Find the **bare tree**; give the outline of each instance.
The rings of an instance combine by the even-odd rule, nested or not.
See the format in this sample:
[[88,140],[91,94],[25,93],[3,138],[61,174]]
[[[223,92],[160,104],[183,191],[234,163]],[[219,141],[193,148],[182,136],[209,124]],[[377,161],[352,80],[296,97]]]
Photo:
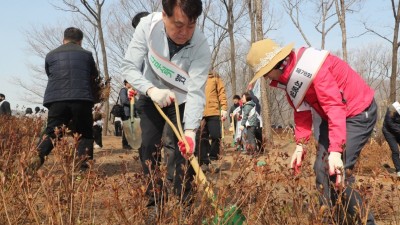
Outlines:
[[398,70],[398,51],[400,46],[399,37],[400,14],[400,0],[396,3],[394,0],[390,0],[391,3],[392,15],[394,19],[393,34],[392,40],[391,40],[374,29],[368,27],[366,23],[364,23],[364,26],[367,31],[391,43],[392,47],[391,71],[390,78],[390,90],[389,101],[392,102],[396,101],[397,93],[396,86],[397,82]]
[[342,35],[342,48],[343,60],[347,62],[348,61],[347,44],[347,40],[346,19],[346,12],[350,12],[351,13],[356,11],[358,11],[354,9],[350,9],[351,6],[356,5],[356,4],[361,2],[362,4],[363,0],[347,0],[349,1],[343,0],[335,0],[335,4],[336,12]]
[[290,17],[297,30],[299,31],[304,40],[308,46],[312,46],[312,44],[303,30],[301,18],[303,18],[302,13],[303,8],[307,8],[314,7],[316,12],[317,12],[314,17],[309,19],[314,20],[314,27],[317,32],[321,34],[321,44],[320,48],[323,49],[325,48],[326,37],[329,32],[338,24],[338,21],[336,20],[331,21],[336,14],[336,10],[335,12],[333,6],[335,0],[314,0],[311,2],[313,6],[310,6],[309,2],[302,0],[286,0],[282,2],[286,12]]
[[[209,20],[214,24],[219,27],[223,29],[228,33],[229,39],[229,43],[230,57],[229,55],[230,69],[228,75],[231,77],[230,82],[231,80],[232,92],[236,93],[237,80],[236,67],[236,60],[237,56],[236,53],[235,38],[235,34],[238,28],[234,28],[239,24],[239,20],[242,19],[245,14],[245,5],[242,1],[234,0],[220,0],[221,5],[216,4],[219,2],[215,2],[215,6],[219,6],[222,10],[217,14],[212,15],[210,14],[206,14],[208,20]],[[222,31],[219,37],[223,37],[226,35]],[[222,14],[226,14],[226,18],[220,16]],[[221,21],[221,18],[226,19]],[[215,52],[218,53],[219,49]],[[222,41],[224,39],[218,39]],[[223,43],[218,41],[217,43]],[[214,56],[217,54],[213,54]]]
[[[102,63],[103,69],[103,75],[105,79],[105,88],[110,89],[110,79],[108,67],[108,63],[106,45],[104,37],[103,22],[102,18],[103,14],[103,7],[106,0],[94,0],[90,3],[86,0],[79,0],[80,5],[74,0],[63,0],[63,3],[66,8],[54,5],[56,8],[63,11],[67,11],[71,12],[78,13],[82,16],[97,29],[101,50]],[[107,97],[104,103],[104,107],[106,119],[107,122],[109,119],[109,102]],[[108,123],[104,123],[103,135],[107,135],[108,127]]]
[[40,64],[37,64],[29,62],[28,65],[30,69],[30,75],[31,79],[28,81],[24,79],[17,77],[13,77],[12,82],[16,85],[25,90],[25,93],[21,97],[23,101],[30,102],[40,104],[43,102],[44,92],[46,87],[47,81],[47,77],[45,76],[44,61],[46,54],[57,47],[62,44],[63,36],[62,37],[63,32],[62,25],[58,24],[54,26],[39,26],[41,27],[32,26],[31,28],[24,31],[23,34],[26,38],[28,46],[27,53],[40,61]]
[[309,47],[310,45],[311,47],[311,43],[308,39],[303,30],[299,16],[300,18],[301,14],[301,5],[303,1],[304,0],[286,0],[282,2],[285,10],[286,12],[289,16],[292,22],[300,33],[302,37]]
[[[262,131],[263,141],[263,147],[272,147],[274,142],[273,139],[271,127],[271,122],[270,117],[271,119],[270,106],[270,102],[269,98],[270,88],[262,79],[260,86],[261,92],[261,100],[260,98],[261,103],[263,127]],[[255,16],[255,41],[259,41],[264,38],[263,25],[263,0],[254,0]]]

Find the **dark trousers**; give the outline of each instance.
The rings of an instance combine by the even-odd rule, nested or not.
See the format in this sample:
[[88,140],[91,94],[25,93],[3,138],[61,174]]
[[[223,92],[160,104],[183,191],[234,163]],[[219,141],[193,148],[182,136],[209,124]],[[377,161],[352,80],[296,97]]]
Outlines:
[[122,126],[121,121],[116,121],[114,122],[115,130],[115,136],[122,136]]
[[400,155],[399,148],[400,140],[400,136],[397,136],[392,133],[384,126],[383,125],[382,131],[385,138],[392,152],[392,160],[396,170],[396,172],[400,172]]
[[92,129],[93,129],[93,136],[95,144],[100,145],[98,146],[103,147],[102,144],[102,127],[98,125],[94,125]]
[[125,133],[126,132],[122,131],[122,145],[124,148],[128,146],[129,146],[129,144],[126,138]]
[[262,141],[262,128],[259,126],[258,125],[255,129],[255,137],[258,149],[259,152],[263,152],[264,151],[264,147]]
[[[140,124],[142,131],[142,144],[139,153],[145,175],[159,171],[158,167],[161,160],[160,149],[161,151],[161,142],[165,121],[155,107],[151,99],[148,97],[141,95],[139,99],[135,104],[137,108],[140,119]],[[175,148],[175,166],[174,189],[174,193],[178,196],[183,196],[183,200],[186,201],[191,191],[191,182],[193,179],[194,171],[193,169],[185,158],[183,158],[178,148]],[[156,187],[154,189],[151,181],[146,192],[150,199],[149,201],[149,205],[154,204],[154,202],[160,199],[160,188],[162,188],[162,181],[159,177],[155,182]],[[176,127],[177,121],[174,105],[162,108],[163,111],[174,124]],[[184,111],[184,103],[179,106],[181,121]],[[176,136],[174,142],[178,142]],[[150,163],[149,167],[147,163]]]
[[[199,157],[200,164],[209,164],[211,161],[219,159],[220,149],[221,129],[221,125],[220,116],[209,116],[204,118],[201,122],[201,126],[196,135],[196,148],[195,152]],[[209,140],[211,137],[211,145]]]
[[[52,140],[57,138],[54,130],[57,126],[59,129],[62,125],[66,125],[72,132],[82,134],[77,148],[78,156],[84,158],[93,159],[93,134],[92,127],[93,123],[92,112],[93,103],[85,101],[64,101],[62,102],[55,102],[48,106],[49,111],[48,112],[47,126],[45,130],[45,137],[40,139],[38,146],[39,155],[41,159],[41,163],[43,164],[45,157],[52,151],[53,147]],[[63,134],[59,134],[59,137]]]
[[165,124],[163,132],[162,140],[163,144],[164,152],[164,160],[167,167],[167,179],[172,181],[174,177],[175,167],[175,152],[177,148],[179,152],[178,144],[177,146],[177,144],[175,135],[171,127],[167,124]]
[[[345,199],[342,201],[348,212],[354,219],[357,214],[357,208],[361,208],[361,215],[365,217],[365,209],[363,208],[361,196],[352,186],[355,182],[355,178],[352,173],[355,164],[362,149],[368,140],[372,132],[376,122],[377,112],[377,107],[374,100],[369,107],[364,111],[356,116],[346,119],[346,147],[342,155],[345,171],[345,188],[342,195]],[[329,176],[328,165],[328,160],[329,134],[328,123],[326,120],[322,120],[320,126],[319,145],[316,160],[314,165],[314,169],[316,176],[316,182],[317,188],[323,194],[320,198],[321,204],[329,206],[336,204],[338,196],[338,192],[334,190],[336,176]],[[367,224],[375,224],[372,213],[368,213],[368,217]]]
[[246,150],[251,151],[251,152],[256,150],[256,127],[254,126],[249,126],[245,129],[247,129],[247,143]]

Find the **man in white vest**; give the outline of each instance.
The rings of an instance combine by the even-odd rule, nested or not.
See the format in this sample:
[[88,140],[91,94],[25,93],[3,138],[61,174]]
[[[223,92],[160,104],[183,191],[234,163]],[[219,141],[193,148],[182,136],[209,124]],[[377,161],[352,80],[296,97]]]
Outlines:
[[[143,164],[144,173],[148,174],[158,169],[160,158],[158,146],[160,145],[165,121],[154,106],[153,102],[159,105],[175,125],[177,121],[174,105],[175,100],[179,105],[181,119],[184,125],[184,134],[190,145],[190,149],[181,148],[175,155],[176,170],[174,180],[174,193],[183,197],[184,204],[190,202],[191,182],[194,172],[189,165],[186,176],[183,165],[188,165],[186,157],[194,152],[195,140],[195,134],[202,118],[205,102],[204,88],[210,66],[211,56],[207,40],[196,25],[197,18],[202,14],[202,0],[162,0],[163,11],[150,14],[142,18],[136,29],[123,61],[123,75],[141,94],[136,106],[141,119],[142,139],[142,146],[140,152],[140,157]],[[161,192],[155,191],[164,186],[159,178],[154,185],[150,184],[147,190],[149,198],[148,206],[159,206]],[[149,168],[146,162],[151,163]]]
[[[300,172],[301,163],[305,156],[307,143],[312,133],[312,116],[311,107],[321,118],[318,141],[319,141],[318,150],[314,167],[317,189],[321,192],[320,203],[330,209],[336,202],[342,202],[350,215],[361,223],[361,219],[367,218],[367,224],[375,224],[372,213],[368,213],[363,204],[360,194],[352,188],[355,178],[352,172],[362,149],[372,133],[377,118],[377,108],[374,98],[374,92],[357,72],[356,72],[345,62],[327,51],[304,47],[297,50],[293,50],[294,43],[281,47],[269,38],[253,43],[247,57],[247,62],[256,74],[250,83],[254,82],[259,78],[263,77],[271,79],[271,85],[285,89],[289,102],[294,109],[295,135],[297,145],[290,164],[296,174]],[[338,196],[346,196],[342,201],[338,201]],[[335,222],[341,224],[341,220]]]

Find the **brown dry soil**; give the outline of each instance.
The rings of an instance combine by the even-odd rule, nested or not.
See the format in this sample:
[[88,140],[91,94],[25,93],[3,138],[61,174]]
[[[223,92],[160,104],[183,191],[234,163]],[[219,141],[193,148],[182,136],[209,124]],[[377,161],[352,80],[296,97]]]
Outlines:
[[[377,220],[377,224],[398,224],[400,220],[400,213],[399,208],[400,198],[400,183],[395,177],[390,150],[385,142],[382,146],[373,141],[368,144],[363,151],[359,160],[360,163],[356,166],[357,184],[361,187],[365,183],[372,184],[378,184],[373,187],[374,197],[378,205],[373,206]],[[118,179],[119,175],[125,171],[128,175],[132,173],[140,173],[142,169],[139,162],[137,150],[122,150],[121,137],[111,136],[103,136],[103,149],[95,149],[95,166],[99,172],[110,179]],[[232,139],[228,134],[224,141],[227,147],[223,154],[222,165],[222,172],[217,175],[207,175],[208,179],[217,186],[223,185],[235,176],[237,172],[234,160],[239,153],[231,146]],[[285,155],[283,164],[288,164],[290,160],[290,155],[295,147],[290,134],[279,134],[274,137],[275,147],[262,155],[255,158],[259,161],[264,160],[271,169],[279,169],[274,164],[271,159],[278,158],[278,155]],[[307,162],[311,163],[316,154],[310,153]],[[392,203],[386,205],[397,205],[395,208],[383,206],[389,201]],[[396,211],[388,217],[388,212]],[[393,214],[397,214],[397,218],[393,218]],[[396,196],[394,198],[388,196]]]

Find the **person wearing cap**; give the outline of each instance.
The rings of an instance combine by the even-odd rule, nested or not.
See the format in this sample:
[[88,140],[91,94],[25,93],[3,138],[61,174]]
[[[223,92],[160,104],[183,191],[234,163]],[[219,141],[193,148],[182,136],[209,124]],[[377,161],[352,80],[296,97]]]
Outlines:
[[392,159],[396,172],[397,177],[400,177],[400,153],[399,149],[400,139],[400,105],[396,100],[396,102],[389,106],[388,106],[384,120],[382,130],[384,136],[386,140],[387,141],[392,153]]
[[[146,175],[158,171],[159,155],[158,145],[160,147],[165,121],[155,107],[154,103],[161,107],[163,111],[176,126],[177,122],[177,113],[174,106],[174,102],[178,102],[181,118],[179,118],[183,123],[184,135],[189,143],[189,150],[180,142],[179,148],[175,154],[175,164],[174,193],[179,196],[183,203],[190,203],[191,184],[194,172],[191,166],[186,167],[187,163],[186,158],[194,152],[196,130],[199,126],[203,113],[205,101],[204,89],[211,61],[211,54],[207,39],[195,23],[202,12],[202,0],[162,0],[162,12],[151,13],[147,16],[140,19],[127,50],[122,64],[123,70],[123,75],[139,92],[140,96],[136,104],[141,122],[142,136],[141,157],[143,169]],[[157,191],[163,186],[162,179],[157,179],[154,184],[150,182],[146,192],[149,198],[147,207],[156,206],[161,199],[161,192]]]
[[12,113],[11,112],[10,103],[9,102],[5,100],[5,96],[4,94],[0,94],[0,116],[3,115],[7,116],[11,116]]
[[[364,218],[366,213],[364,208],[358,209],[363,203],[359,193],[352,188],[355,181],[353,170],[362,149],[373,131],[377,116],[377,108],[374,98],[374,90],[369,87],[359,74],[355,71],[345,62],[336,56],[324,50],[318,50],[311,47],[303,47],[297,50],[293,49],[294,43],[281,47],[271,39],[265,39],[252,44],[247,57],[247,62],[255,74],[250,84],[262,77],[271,79],[271,86],[282,88],[286,93],[290,105],[294,108],[295,138],[297,144],[291,160],[290,167],[294,169],[295,174],[299,173],[302,161],[306,154],[305,144],[310,140],[312,121],[311,107],[315,110],[322,119],[319,129],[319,145],[314,167],[317,189],[321,192],[320,203],[331,208],[335,204],[340,190],[345,197],[342,202],[347,206],[347,210],[353,218]],[[367,224],[375,224],[373,214],[368,214]]]
[[210,169],[209,166],[213,167],[212,171],[218,172],[220,168],[220,163],[218,163],[220,158],[220,143],[222,135],[221,134],[221,121],[225,121],[227,117],[227,109],[228,109],[224,83],[220,76],[214,71],[209,71],[205,89],[206,100],[201,127],[196,135],[197,143],[195,151],[199,154],[199,162],[203,171],[206,172]]

